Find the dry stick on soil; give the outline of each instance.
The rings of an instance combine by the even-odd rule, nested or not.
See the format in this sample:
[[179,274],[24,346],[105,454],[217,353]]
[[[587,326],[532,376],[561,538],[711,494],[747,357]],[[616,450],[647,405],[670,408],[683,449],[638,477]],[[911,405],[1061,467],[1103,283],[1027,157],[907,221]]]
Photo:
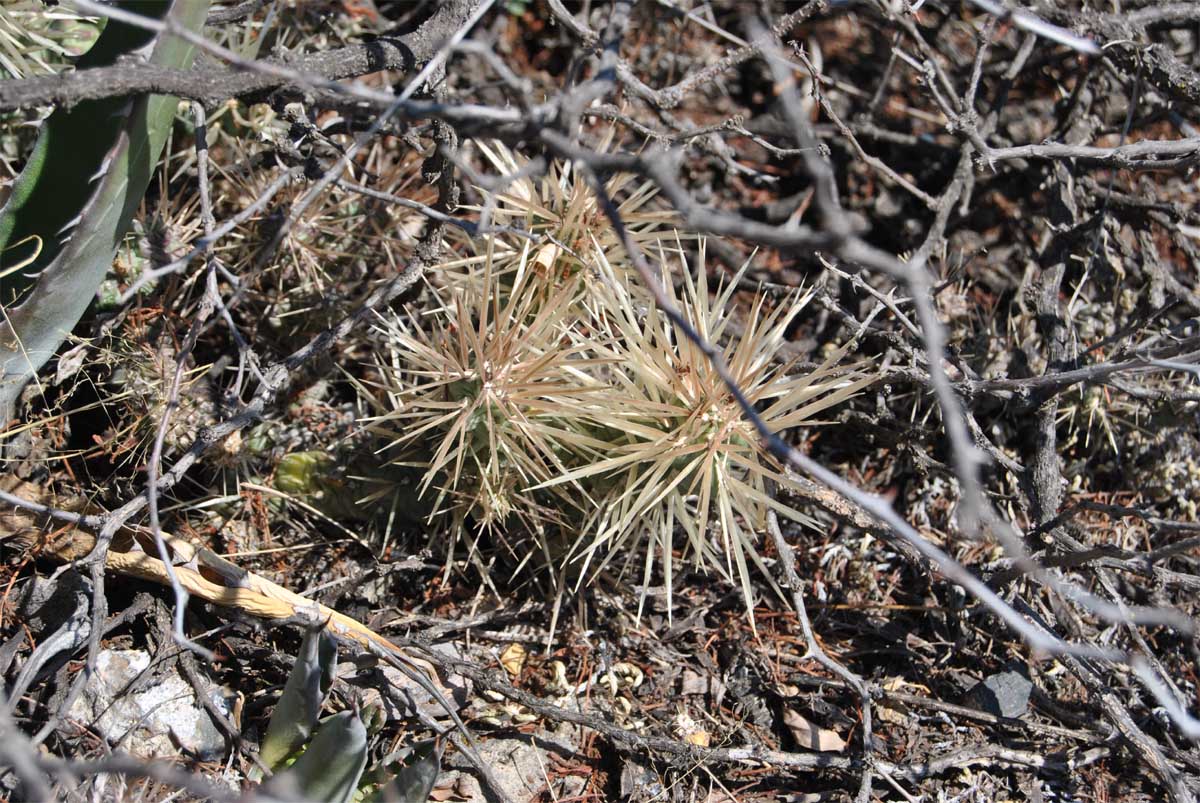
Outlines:
[[[85,672],[77,674],[59,710],[53,713],[34,739],[39,745],[55,728],[82,691],[87,679],[95,669],[99,648],[100,625],[108,614],[104,586],[105,557],[114,537],[127,521],[147,504],[152,489],[155,494],[174,486],[208,448],[259,419],[278,393],[290,383],[292,373],[315,356],[325,353],[351,330],[374,314],[374,310],[411,287],[426,265],[435,263],[442,224],[432,223],[406,271],[375,290],[357,311],[336,325],[312,338],[308,343],[265,371],[256,395],[236,416],[202,431],[187,452],[160,478],[156,477],[148,489],[105,517],[93,550],[83,561],[90,565],[93,587],[93,626]],[[111,17],[141,27],[159,31],[167,30],[248,69],[271,73],[290,81],[304,82],[305,77],[292,70],[277,68],[268,69],[256,62],[248,62],[188,31],[134,14],[85,0],[78,0],[77,6],[98,16]],[[447,20],[436,14],[419,32],[432,37]],[[341,85],[323,82],[337,88]],[[389,105],[395,99],[387,97]]]
[[54,796],[38,764],[39,755],[37,749],[17,726],[9,712],[4,694],[0,691],[0,767],[8,766],[24,786],[24,790],[31,800],[53,800]]
[[[1036,450],[1028,478],[1034,523],[1040,526],[1056,517],[1061,507],[1063,482],[1057,445],[1058,394],[1050,394],[1035,412]],[[1174,801],[1186,803],[1194,799],[1157,745],[1137,725],[1125,707],[1103,680],[1098,668],[1087,662],[1067,657],[1068,665],[1093,694],[1104,700],[1104,715],[1158,775]],[[1037,320],[1047,352],[1047,371],[1061,370],[1069,361],[1067,324],[1059,299],[1061,286],[1066,269],[1065,257],[1043,271],[1036,296]],[[1127,614],[1124,621],[1128,627],[1134,627]],[[1046,572],[1038,571],[1041,578]]]
[[1006,22],[1011,22],[1019,28],[1088,55],[1098,55],[1102,50],[1091,38],[1082,37],[1046,21],[1024,9],[1010,7],[994,0],[969,0],[976,5]]
[[484,226],[479,223],[451,216],[419,202],[358,184],[344,179],[337,179],[335,183],[339,187],[378,200],[413,210],[433,220],[459,228],[473,238],[497,234],[508,234],[530,240],[536,244],[540,242],[540,236],[521,228],[506,226]]
[[395,639],[398,644],[420,652],[426,660],[442,669],[460,674],[482,688],[497,692],[538,714],[555,721],[568,722],[588,728],[606,737],[619,748],[725,763],[758,763],[809,771],[820,769],[852,769],[856,765],[850,758],[822,753],[791,753],[758,746],[706,749],[672,738],[648,736],[623,728],[600,717],[557,706],[512,685],[500,672],[490,671],[476,664],[448,657],[419,642],[408,639]]
[[[380,70],[406,67],[386,50],[404,50],[385,40],[303,58],[289,64],[247,60],[192,33],[86,0],[74,0],[82,11],[123,20],[155,30],[169,30],[230,63],[236,69],[167,71],[160,75],[138,64],[84,71],[64,76],[5,82],[0,93],[0,110],[50,103],[68,104],[87,98],[118,96],[140,91],[158,91],[217,105],[228,97],[286,86],[312,87],[320,94],[331,93],[359,100],[384,109],[395,100],[389,95],[357,85],[341,85],[334,80]],[[944,110],[977,146],[982,156],[992,160],[1023,158],[1075,158],[1137,169],[1181,168],[1195,163],[1200,140],[1145,141],[1119,149],[1033,144],[996,149],[986,145],[979,132],[948,103]],[[664,110],[675,107],[685,94],[701,85],[700,77],[719,73],[763,52],[759,41],[663,90],[653,90],[641,83],[621,61],[617,77],[646,102],[662,101]],[[537,107],[532,114],[479,106],[447,107],[443,105],[408,102],[400,108],[415,117],[441,116],[475,123],[489,122],[544,124],[553,113],[552,104]],[[446,20],[411,34],[411,51],[417,62]],[[785,31],[827,6],[823,1],[813,3],[787,17],[774,27]],[[932,57],[931,47],[923,41],[919,45],[943,92],[953,86]],[[921,39],[909,19],[899,20],[909,35]],[[597,34],[579,24],[588,38]],[[133,81],[109,71],[120,70]],[[788,69],[804,69],[789,61]]]
[[[979,479],[979,470],[985,461],[982,453],[974,444],[966,427],[961,404],[951,385],[943,364],[943,358],[946,353],[944,330],[933,308],[930,282],[923,262],[916,259],[905,266],[889,256],[886,261],[893,272],[898,272],[906,285],[916,310],[928,359],[930,379],[942,413],[942,422],[951,443],[953,458],[962,489],[962,525],[965,532],[976,534],[986,505]],[[764,49],[764,60],[770,68],[776,84],[780,89],[780,97],[784,111],[800,144],[808,145],[814,142],[809,126],[803,117],[794,79],[782,66],[777,43],[773,42],[769,48]],[[818,193],[817,200],[829,226],[845,237],[849,237],[849,226],[844,213],[831,193]],[[832,171],[825,161],[814,154],[806,157],[807,166],[819,188],[822,181],[833,182]],[[853,259],[852,248],[838,249],[843,257]],[[862,260],[866,265],[874,267],[871,261]]]
[[[637,77],[625,61],[615,62],[616,78],[629,93],[664,111],[676,108],[691,93],[730,70],[761,55],[765,48],[773,46],[775,37],[781,37],[805,21],[828,10],[830,6],[829,0],[811,0],[801,8],[782,17],[773,25],[771,31],[752,37],[752,42],[739,48],[713,64],[689,74],[672,86],[656,90],[648,86]],[[576,19],[559,2],[551,3],[552,12],[586,42],[595,42],[600,39],[590,28]],[[789,66],[800,72],[803,68],[798,65]]]
[[858,141],[855,135],[836,112],[825,93],[820,90],[820,71],[813,65],[808,56],[802,49],[796,47],[794,52],[811,75],[813,80],[813,93],[822,109],[849,143],[859,158],[889,181],[901,187],[918,199],[929,209],[936,208],[937,201],[911,181],[898,173],[879,158],[868,154]]
[[[376,116],[367,130],[356,137],[354,141],[293,207],[284,222],[275,232],[255,261],[258,268],[264,265],[274,256],[276,250],[311,205],[337,180],[343,171],[353,167],[353,160],[362,147],[373,140],[376,136],[410,99],[437,75],[444,74],[443,66],[450,51],[471,29],[491,6],[495,0],[475,0],[478,4],[463,23],[454,30],[446,42],[441,45],[417,75],[409,81],[403,92],[390,103],[382,114]],[[454,0],[454,4],[467,8],[473,0]]]
[[[73,786],[77,786],[80,778],[109,774],[114,774],[156,781],[186,792],[196,799],[226,803],[240,803],[247,799],[243,794],[232,794],[229,788],[211,783],[198,773],[189,772],[165,761],[148,761],[121,754],[116,754],[90,761],[66,761],[42,754],[37,756],[36,764],[43,772],[63,777]],[[255,794],[253,800],[257,803],[284,803],[264,795]],[[51,800],[57,799],[51,796],[38,799]]]
[[[937,211],[934,224],[925,241],[910,262],[913,279],[925,280],[922,267],[941,237],[949,218],[949,213],[959,195],[965,192],[970,176],[970,158],[973,141],[986,148],[981,137],[975,137],[964,143],[958,173],[943,195]],[[999,118],[999,111],[1009,87],[1031,53],[1035,38],[1032,34],[1026,38],[1012,63],[1005,72],[997,101],[980,128],[985,137],[995,126]],[[1002,521],[989,511],[988,518],[993,525],[993,531],[1001,537],[1006,549],[1025,570],[1037,574],[1045,581],[1047,577],[1031,560],[1021,541],[1008,523]],[[1052,580],[1048,583],[1052,588],[1111,621],[1123,624],[1124,620],[1119,613],[1114,619],[1112,612],[1103,605],[1097,605],[1095,599],[1064,584]],[[976,56],[974,74],[980,72],[984,49],[982,45]],[[921,46],[926,46],[908,20],[904,20],[909,34],[919,40]],[[961,105],[965,109],[973,109],[974,97],[970,93]],[[914,293],[915,299],[927,308],[926,293]],[[967,378],[968,387],[978,387],[983,385]],[[953,114],[953,109],[945,107],[947,114]],[[930,355],[942,353],[929,349]],[[948,78],[943,78],[943,84],[949,84]],[[939,76],[941,70],[932,68]],[[972,82],[971,91],[978,85]],[[1175,617],[1176,624],[1183,624]]]
[[125,64],[61,76],[0,83],[0,109],[13,109],[45,104],[70,105],[80,100],[152,92],[196,100],[209,107],[217,107],[227,99],[286,86],[320,89],[361,99],[386,109],[395,99],[391,94],[361,86],[339,84],[339,80],[382,70],[409,70],[432,59],[447,39],[471,13],[473,0],[453,0],[445,3],[415,31],[396,40],[382,40],[309,55],[290,63],[247,59],[171,21],[162,21],[90,0],[71,0],[71,5],[82,14],[114,19],[143,29],[173,34],[231,65],[217,70],[160,71],[156,73]]
[[[1104,706],[1103,711],[1134,744],[1150,766],[1158,772],[1174,796],[1179,796],[1181,789],[1154,743],[1132,724],[1132,720],[1121,706]],[[1124,658],[1130,663],[1141,680],[1159,700],[1177,726],[1190,735],[1198,730],[1188,727],[1196,722],[1168,692],[1166,686],[1157,676],[1147,661],[1138,656]],[[944,195],[944,212],[938,215],[936,223],[938,238],[948,219],[948,212],[954,202],[953,198],[964,189],[969,175],[969,150],[972,143],[986,152],[990,150],[981,136],[968,136],[969,142],[965,143],[958,176]],[[989,132],[996,125],[1000,103],[1011,82],[1031,52],[1034,39],[1031,35],[1025,41],[1016,58],[1005,73],[1000,98],[982,126],[983,132]],[[932,231],[912,262],[920,266],[932,251],[935,235]],[[1046,580],[1046,574],[1029,561],[1022,546],[1016,542],[1018,561]],[[1107,612],[1099,609],[1094,600],[1081,598],[1081,593],[1066,595],[1090,610],[1104,616]],[[1127,612],[1119,609],[1110,621],[1127,624]],[[1050,587],[1061,593],[1072,588],[1052,581]],[[1010,531],[1006,523],[997,521],[999,533],[1006,534]],[[1072,667],[1081,668],[1080,662],[1072,661]],[[911,21],[907,21],[912,35]],[[1094,152],[1083,155],[1096,156]],[[1006,542],[1016,539],[1006,538]]]
[[[210,246],[204,250],[210,280],[206,286],[202,302],[189,327],[175,360],[175,368],[147,466],[147,478],[146,482],[149,525],[161,560],[167,572],[175,597],[173,637],[177,644],[202,656],[211,661],[215,657],[212,652],[188,638],[184,630],[184,619],[189,595],[179,582],[171,553],[164,540],[159,514],[158,481],[161,468],[163,448],[171,417],[178,405],[179,393],[187,361],[197,341],[202,327],[217,305],[216,267]],[[213,232],[213,219],[209,186],[206,120],[203,107],[197,105],[195,130],[197,167],[202,222],[207,236]]]
[[[873,690],[875,699],[897,703],[904,707],[924,708],[987,725],[1019,728],[1026,731],[1098,745],[1110,737],[1112,732],[1082,728],[1069,728],[1046,724],[1031,718],[1012,719],[989,713],[970,706],[947,702],[935,698],[891,690],[877,685]],[[803,688],[844,690],[852,688],[846,681],[809,675],[792,675],[788,682]],[[793,654],[777,649],[769,654],[771,658],[795,665],[803,660]]]
[[457,153],[444,151],[442,155],[467,177],[469,187],[479,187],[487,191],[479,216],[477,224],[482,231],[492,228],[492,218],[498,203],[498,197],[506,191],[511,185],[528,177],[543,177],[547,171],[547,161],[541,157],[536,157],[512,173],[495,176],[481,174],[466,160]]
[[211,10],[205,21],[205,27],[214,27],[243,20],[251,16],[266,4],[267,0],[246,0],[229,8]]
[[[784,537],[775,510],[769,510],[767,514],[767,527],[776,549],[783,572],[782,584],[790,592],[793,608],[800,622],[808,653],[802,659],[812,658],[838,676],[857,691],[861,699],[864,769],[857,803],[867,803],[871,795],[871,780],[875,756],[872,729],[871,689],[861,677],[828,655],[819,644],[813,631],[803,596],[803,585],[795,570],[795,553]],[[774,488],[769,488],[768,493],[774,495]]]
[[[424,642],[411,639],[397,639],[397,643],[423,654],[426,659],[444,671],[457,673],[469,679],[480,688],[496,692],[547,719],[558,722],[568,722],[595,731],[609,740],[618,750],[663,755],[684,759],[694,764],[734,764],[786,768],[806,772],[827,769],[847,771],[867,769],[865,763],[827,753],[808,753],[773,750],[757,745],[735,748],[703,748],[678,739],[650,736],[620,727],[599,716],[561,707],[513,685],[503,673],[451,657],[432,649]],[[987,764],[1011,764],[1068,771],[1090,764],[1108,755],[1108,749],[1101,747],[1085,752],[1077,758],[1066,755],[1062,757],[989,745],[982,745],[918,763],[900,764],[878,758],[874,759],[874,770],[915,782],[963,765]]]
[[[144,29],[178,36],[201,50],[227,62],[239,70],[270,77],[279,85],[311,90],[319,105],[327,100],[354,100],[379,110],[392,110],[392,114],[401,113],[409,117],[460,120],[478,125],[501,124],[542,125],[556,113],[553,104],[544,104],[528,112],[467,104],[449,105],[445,103],[407,100],[398,104],[394,95],[355,83],[345,84],[270,61],[248,60],[169,20],[165,22],[88,0],[70,0],[78,10],[95,16],[114,19]],[[413,34],[431,59],[441,46],[475,10],[474,0],[452,0],[444,5]],[[180,86],[160,90],[180,97],[204,102],[205,98],[189,88],[189,81],[180,81]],[[358,75],[373,71],[364,68]]]
[[[1061,655],[1061,660],[1088,690],[1089,694],[1098,700],[1100,709],[1109,721],[1133,749],[1159,777],[1175,803],[1194,803],[1196,798],[1162,751],[1161,747],[1140,728],[1124,703],[1104,681],[1096,667],[1083,656]],[[1037,615],[1031,615],[1030,619],[1047,632],[1051,632],[1048,626]],[[1138,661],[1133,661],[1134,667],[1140,676]]]
[[[419,31],[396,39],[385,38],[304,55],[282,62],[267,60],[259,61],[260,69],[245,69],[242,62],[233,62],[233,66],[206,65],[184,70],[175,70],[138,62],[130,62],[108,67],[99,67],[53,75],[0,82],[0,110],[14,110],[46,105],[69,107],[81,102],[148,92],[175,96],[199,102],[209,108],[216,108],[231,99],[266,94],[274,90],[295,86],[289,72],[309,77],[309,84],[337,81],[383,70],[409,71],[415,63],[421,63],[437,41],[421,38]],[[205,40],[210,47],[217,46]]]
[[[1171,170],[1180,171],[1200,163],[1200,138],[1185,138],[1174,140],[1145,140],[1109,148],[1059,143],[1031,144],[999,148],[987,147],[981,138],[975,145],[980,148],[981,157],[990,164],[1001,161],[1019,159],[1065,160],[1072,159],[1091,165],[1131,170]],[[973,129],[967,128],[968,133],[974,133]]]
[[[103,526],[105,520],[103,516],[98,515],[82,514],[57,508],[19,496],[6,489],[0,489],[0,500],[12,507],[44,515],[49,518],[71,524],[79,525],[94,530]],[[0,535],[6,536],[10,533],[0,531]],[[9,480],[20,484],[19,480]]]

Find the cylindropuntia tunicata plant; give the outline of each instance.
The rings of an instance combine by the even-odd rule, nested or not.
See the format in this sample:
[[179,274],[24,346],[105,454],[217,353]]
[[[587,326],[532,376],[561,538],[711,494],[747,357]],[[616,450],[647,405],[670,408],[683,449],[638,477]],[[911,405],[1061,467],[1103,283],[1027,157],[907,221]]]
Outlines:
[[[583,483],[597,500],[575,554],[586,564],[600,557],[602,566],[618,555],[627,563],[642,554],[646,586],[658,551],[669,594],[678,528],[687,535],[680,552],[702,568],[714,569],[741,586],[748,607],[753,607],[747,560],[763,568],[755,543],[765,528],[768,509],[800,522],[809,521],[800,512],[774,499],[766,486],[769,481],[785,488],[793,484],[786,471],[766,452],[756,431],[706,355],[654,307],[645,308],[611,272],[589,302],[597,337],[592,352],[610,367],[606,372],[609,391],[587,415],[611,437],[602,459],[578,467],[544,484]],[[789,377],[789,366],[776,361],[790,324],[812,296],[797,290],[768,311],[762,294],[754,299],[741,334],[730,334],[734,280],[711,298],[706,275],[704,242],[692,276],[681,251],[660,252],[661,283],[696,332],[718,348],[735,381],[773,432],[816,422],[815,417],[854,394],[874,378],[840,364],[847,348],[834,349],[816,369]],[[684,294],[675,298],[669,261],[678,259]]]
[[442,290],[437,307],[416,321],[393,315],[378,326],[389,349],[388,359],[380,364],[385,410],[371,425],[401,455],[417,453],[427,454],[421,491],[436,491],[435,513],[450,513],[458,525],[468,519],[490,528],[514,518],[535,529],[561,516],[556,509],[579,507],[578,489],[558,488],[556,505],[546,504],[553,493],[535,493],[528,490],[568,471],[586,453],[606,446],[580,426],[595,394],[605,390],[582,355],[587,346],[574,317],[577,282],[566,283],[547,299],[527,291],[532,271],[522,264],[504,288],[486,262],[478,282]]
[[216,413],[215,406],[207,391],[204,380],[208,367],[188,365],[182,373],[175,405],[167,410],[177,366],[174,345],[166,338],[161,338],[158,346],[137,342],[130,336],[114,337],[107,346],[99,349],[100,360],[114,367],[103,387],[105,394],[103,401],[113,426],[105,432],[102,446],[115,459],[140,464],[148,458],[159,422],[169,411],[170,417],[164,436],[164,455],[170,455],[189,447],[202,427],[214,422]]
[[7,0],[0,8],[0,79],[14,79],[56,73],[64,63],[86,51],[98,38],[102,23],[82,16],[66,8],[49,9],[41,0]]
[[[750,564],[763,568],[756,546],[770,509],[802,522],[805,516],[769,494],[768,484],[793,485],[786,471],[764,451],[758,435],[701,349],[690,342],[655,307],[584,179],[567,166],[554,165],[543,179],[518,178],[492,199],[496,224],[513,224],[544,237],[536,243],[502,231],[470,242],[471,254],[449,262],[431,276],[436,304],[419,317],[392,316],[378,328],[386,346],[373,426],[399,461],[425,468],[421,490],[436,493],[436,513],[452,513],[453,529],[467,537],[480,566],[468,524],[489,528],[523,567],[537,550],[557,580],[593,578],[600,569],[641,559],[646,585],[657,562],[669,588],[680,557],[738,583],[751,607]],[[638,238],[662,271],[662,283],[698,333],[719,347],[737,382],[774,432],[807,423],[872,380],[854,367],[841,366],[847,348],[833,349],[815,370],[794,374],[776,359],[790,325],[812,295],[797,291],[768,310],[765,298],[758,296],[739,335],[730,332],[735,281],[710,298],[701,240],[699,261],[689,271],[682,242],[696,240],[663,229],[670,215],[644,209],[653,191],[619,177],[608,182]],[[492,165],[509,174],[522,170],[521,160],[499,145],[479,146]]]
[[[501,227],[523,230],[537,236],[537,241],[501,229],[483,238],[466,240],[467,255],[443,264],[439,272],[447,284],[477,281],[482,274],[478,267],[487,264],[492,273],[502,278],[526,264],[535,274],[528,287],[553,286],[582,273],[586,280],[598,258],[604,259],[625,277],[633,273],[617,236],[586,176],[570,163],[551,162],[544,177],[525,176],[529,162],[499,142],[477,144],[486,161],[505,176],[520,175],[495,194],[479,189],[488,202],[475,210],[491,209],[490,222]],[[662,241],[675,241],[679,236],[672,227],[678,217],[672,212],[650,207],[658,189],[652,183],[621,172],[606,179],[604,192],[615,200],[630,237],[645,250]],[[611,140],[611,132],[599,148],[605,151]]]

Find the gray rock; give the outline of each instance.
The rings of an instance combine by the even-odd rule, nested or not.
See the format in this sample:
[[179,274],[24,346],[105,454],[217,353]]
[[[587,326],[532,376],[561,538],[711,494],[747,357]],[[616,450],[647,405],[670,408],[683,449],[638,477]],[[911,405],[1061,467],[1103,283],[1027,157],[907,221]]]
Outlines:
[[[500,790],[512,801],[529,801],[540,793],[545,796],[548,770],[553,764],[550,753],[567,760],[577,752],[579,743],[572,738],[576,733],[564,735],[561,728],[554,733],[544,732],[518,737],[481,737],[478,753]],[[478,777],[478,772],[461,752],[447,756],[444,772],[436,786],[440,788],[452,787],[470,803],[493,803],[497,798],[492,789]],[[572,798],[581,794],[586,786],[586,779],[572,776],[554,779],[549,799]]]
[[991,675],[975,685],[968,693],[968,698],[981,709],[996,716],[1011,718],[1020,717],[1027,711],[1033,684],[1024,672],[1016,668],[1011,668]]
[[[95,729],[112,745],[120,743],[123,750],[147,758],[177,756],[181,748],[202,760],[218,759],[226,748],[223,736],[196,698],[192,686],[176,672],[169,672],[146,688],[131,693],[126,690],[150,665],[151,655],[141,650],[104,650],[98,654],[97,669],[69,711],[70,718]],[[213,688],[212,701],[227,717],[232,715],[233,695],[229,691]]]
[[[378,668],[386,683],[384,708],[389,721],[405,719],[418,713],[437,720],[448,715],[443,701],[432,696],[426,688],[402,672],[387,664],[380,664]],[[470,680],[458,674],[448,673],[438,678],[435,685],[445,701],[457,710],[461,710],[469,700],[472,688]],[[434,645],[432,649],[450,658],[460,659],[461,655],[455,645],[446,643]]]
[[664,795],[665,789],[660,776],[654,771],[644,765],[630,759],[623,763],[620,778],[620,793],[624,799],[637,802],[648,801]]
[[545,787],[547,758],[543,751],[530,741],[497,738],[484,741],[479,748],[480,757],[489,768],[495,780],[508,799],[515,801],[530,800]]

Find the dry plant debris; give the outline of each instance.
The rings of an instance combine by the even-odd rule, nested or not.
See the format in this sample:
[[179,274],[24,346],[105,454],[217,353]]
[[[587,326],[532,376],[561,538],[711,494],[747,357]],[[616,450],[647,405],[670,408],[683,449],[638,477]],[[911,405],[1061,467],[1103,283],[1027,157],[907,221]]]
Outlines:
[[[1197,187],[1200,16],[1193,4],[1152,0],[766,2],[487,0],[252,0],[210,3],[202,32],[156,31],[197,45],[192,69],[170,70],[134,57],[73,69],[112,16],[137,26],[140,4],[22,0],[0,6],[0,195],[29,164],[49,109],[125,100],[145,92],[180,98],[168,143],[86,314],[1,425],[0,794],[10,799],[220,799],[293,794],[258,755],[315,608],[344,645],[310,713],[364,740],[363,798],[394,774],[434,800],[1195,801],[1200,793],[1196,602],[1200,590]],[[89,676],[116,654],[145,667],[125,691],[130,702],[183,677],[226,744],[218,763],[186,752],[149,762],[99,723],[81,719]],[[6,303],[40,271],[39,240],[11,242],[0,210],[0,294]]]

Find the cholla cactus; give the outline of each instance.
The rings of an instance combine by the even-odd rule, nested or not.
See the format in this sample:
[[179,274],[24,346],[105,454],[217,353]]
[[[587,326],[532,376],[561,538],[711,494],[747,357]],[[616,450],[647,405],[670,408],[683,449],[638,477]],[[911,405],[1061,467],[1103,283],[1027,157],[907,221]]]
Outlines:
[[[455,287],[443,292],[442,304],[416,323],[394,315],[379,326],[390,351],[388,362],[380,365],[390,410],[375,419],[373,427],[390,438],[389,446],[402,448],[424,441],[431,452],[421,490],[437,489],[435,512],[452,511],[459,521],[469,516],[483,526],[497,525],[515,515],[528,525],[540,526],[557,515],[528,489],[565,473],[585,452],[605,446],[578,427],[601,384],[588,371],[583,355],[584,341],[572,316],[578,283],[567,283],[548,299],[538,299],[525,287],[532,273],[523,265],[510,288],[502,288],[488,261],[473,288]],[[558,495],[560,506],[580,506],[578,494],[563,489]]]
[[202,428],[214,420],[215,408],[205,389],[202,379],[207,367],[189,367],[183,374],[176,406],[169,410],[167,404],[176,369],[175,351],[169,340],[163,339],[158,347],[124,338],[115,338],[109,349],[101,349],[101,359],[116,367],[105,386],[110,392],[103,397],[103,404],[112,417],[113,427],[105,433],[102,443],[104,449],[115,459],[139,464],[148,458],[161,417],[169,412],[171,417],[164,437],[164,455],[170,455],[189,447]]
[[[591,419],[611,434],[605,458],[567,472],[544,486],[587,481],[598,501],[576,552],[586,565],[599,556],[603,565],[616,556],[644,555],[643,579],[648,583],[657,552],[670,590],[677,527],[687,535],[681,552],[699,567],[715,570],[741,585],[748,607],[752,606],[747,560],[763,568],[754,542],[765,529],[768,509],[804,523],[807,518],[768,494],[767,480],[785,487],[793,482],[764,449],[755,430],[707,357],[655,307],[645,308],[610,271],[591,305],[595,325],[602,334],[595,353],[605,355],[609,388],[602,402],[590,411]],[[796,292],[768,313],[762,295],[755,299],[741,335],[729,334],[731,297],[736,283],[729,283],[715,300],[709,296],[702,243],[694,280],[680,252],[683,298],[672,299],[699,334],[717,345],[736,382],[773,432],[812,422],[820,413],[850,397],[873,379],[853,369],[838,367],[847,348],[834,349],[816,370],[793,376],[774,357],[786,340],[786,329],[812,295]],[[661,254],[662,284],[673,296],[669,253]]]
[[7,0],[0,7],[0,78],[13,79],[54,73],[72,58],[87,50],[98,36],[98,25],[65,8],[48,9],[40,0]]
[[[422,493],[436,491],[435,514],[450,514],[459,534],[469,521],[497,534],[523,566],[537,551],[559,579],[569,575],[584,583],[602,569],[640,560],[646,586],[657,562],[669,589],[680,558],[738,583],[751,607],[750,565],[765,569],[756,548],[770,509],[801,522],[806,517],[772,496],[767,484],[792,485],[785,469],[773,460],[706,356],[656,309],[584,180],[568,166],[554,166],[544,180],[519,179],[494,200],[496,223],[514,224],[554,239],[535,242],[499,233],[471,243],[472,254],[442,266],[436,306],[418,319],[393,316],[379,326],[387,348],[375,427],[401,462],[423,466]],[[756,298],[741,333],[731,332],[733,282],[711,298],[705,272],[703,242],[693,275],[683,257],[682,237],[663,228],[670,215],[643,209],[652,192],[618,176],[608,184],[645,251],[657,259],[669,293],[680,275],[684,292],[673,300],[700,334],[720,348],[738,384],[774,432],[813,422],[822,412],[853,395],[873,378],[841,364],[847,349],[833,349],[818,369],[794,375],[775,359],[788,327],[812,295],[798,291],[768,311],[764,297]],[[510,175],[523,167],[502,145],[480,146],[493,165]]]
[[[492,202],[492,221],[495,225],[522,229],[541,237],[540,241],[502,232],[480,240],[467,241],[471,254],[443,266],[447,283],[471,282],[479,276],[478,266],[487,263],[495,274],[502,276],[524,264],[535,270],[530,286],[551,286],[581,274],[588,279],[598,261],[605,260],[623,277],[631,274],[618,239],[585,176],[570,163],[551,163],[545,176],[538,178],[523,177],[515,180],[502,191],[494,195],[481,190]],[[615,174],[605,184],[606,194],[615,200],[632,238],[644,249],[679,238],[671,226],[676,220],[675,213],[648,208],[657,191],[652,182],[639,180],[631,174]],[[488,162],[504,175],[520,175],[528,163],[499,142],[477,145]],[[602,152],[609,144],[611,135],[599,146]]]

